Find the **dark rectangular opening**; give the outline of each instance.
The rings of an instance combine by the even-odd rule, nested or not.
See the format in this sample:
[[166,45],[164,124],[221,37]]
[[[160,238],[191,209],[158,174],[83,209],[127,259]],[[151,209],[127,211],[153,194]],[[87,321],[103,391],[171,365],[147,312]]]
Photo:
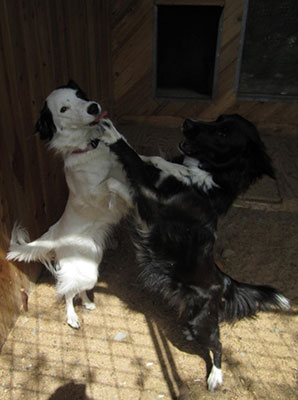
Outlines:
[[157,5],[155,11],[155,74],[154,78],[155,96],[159,98],[184,99],[189,99],[205,101],[210,101],[214,94],[218,55],[218,45],[221,28],[221,18],[223,7],[219,6],[211,6]]
[[298,11],[297,0],[246,0],[241,41],[240,55],[237,68],[236,89],[236,94],[239,99],[243,100],[266,101],[287,101],[298,102],[298,22]]

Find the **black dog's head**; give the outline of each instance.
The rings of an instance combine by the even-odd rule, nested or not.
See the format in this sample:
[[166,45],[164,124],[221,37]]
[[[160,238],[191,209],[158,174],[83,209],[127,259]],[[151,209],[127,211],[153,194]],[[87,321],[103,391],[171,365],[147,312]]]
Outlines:
[[180,145],[180,149],[182,153],[190,157],[198,160],[203,168],[211,173],[226,172],[230,171],[241,174],[246,181],[246,187],[265,174],[275,179],[274,172],[270,158],[266,152],[265,146],[261,139],[256,127],[250,122],[239,115],[234,114],[232,115],[221,115],[215,122],[204,122],[186,119],[183,124],[182,129],[185,139]]

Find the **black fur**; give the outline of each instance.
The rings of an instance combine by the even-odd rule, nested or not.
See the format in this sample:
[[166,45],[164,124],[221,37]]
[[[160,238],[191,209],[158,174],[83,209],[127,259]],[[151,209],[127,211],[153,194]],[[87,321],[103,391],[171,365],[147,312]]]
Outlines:
[[41,141],[42,140],[51,140],[53,136],[56,131],[56,127],[53,120],[52,114],[48,107],[46,102],[45,102],[44,106],[40,113],[40,116],[35,126],[35,133],[39,132]]
[[[193,159],[198,160],[202,169],[211,173],[214,181],[219,187],[210,192],[208,196],[212,204],[212,208],[216,210],[219,215],[224,214],[229,208],[238,195],[246,191],[248,187],[264,175],[268,175],[275,180],[275,175],[270,158],[267,153],[264,145],[255,126],[249,121],[238,115],[221,115],[216,121],[207,123],[199,121],[185,120],[182,128],[185,139],[180,145],[180,148],[183,153]],[[185,156],[181,161],[185,163]]]
[[74,80],[70,79],[67,84],[59,87],[60,88],[68,88],[76,90],[76,96],[81,99],[87,101],[89,101],[89,99],[87,95]]
[[[47,102],[45,102],[44,106],[40,113],[40,116],[35,125],[35,133],[39,132],[41,140],[46,140],[50,141],[53,137],[56,131],[56,127],[53,120],[52,114],[47,105]],[[77,97],[83,100],[89,101],[87,96],[81,89],[75,81],[69,80],[67,84],[59,87],[56,89],[66,88],[75,89]]]
[[[254,125],[238,115],[222,116],[212,123],[186,120],[182,128],[185,138],[180,147],[183,154],[177,161],[187,164],[197,165],[197,171],[207,171],[212,175],[215,185],[208,189],[194,184],[188,185],[178,181],[172,176],[159,182],[159,170],[143,162],[136,152],[122,139],[110,145],[110,149],[118,156],[131,183],[137,210],[135,241],[138,260],[142,269],[141,278],[144,286],[152,292],[163,297],[169,305],[178,310],[180,317],[186,321],[187,335],[212,352],[215,368],[221,369],[221,343],[219,337],[219,321],[231,321],[255,315],[258,310],[267,310],[274,306],[287,309],[289,305],[288,301],[273,287],[246,284],[237,282],[220,270],[215,263],[213,252],[218,217],[227,211],[237,196],[244,191],[254,182],[266,174],[274,179],[274,172],[269,157]],[[208,382],[209,390],[215,390],[221,382],[219,378],[212,383],[212,376]]]

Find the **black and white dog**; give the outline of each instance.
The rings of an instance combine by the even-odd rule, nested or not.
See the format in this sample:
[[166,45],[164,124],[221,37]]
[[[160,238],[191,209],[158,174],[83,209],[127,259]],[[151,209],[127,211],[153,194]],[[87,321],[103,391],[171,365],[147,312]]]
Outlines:
[[10,247],[6,259],[29,262],[38,261],[44,264],[53,274],[57,281],[57,291],[60,296],[65,296],[66,303],[67,323],[74,328],[79,328],[80,323],[73,305],[73,300],[76,295],[80,295],[83,305],[88,309],[94,309],[96,305],[87,298],[86,292],[94,287],[98,278],[98,266],[101,261],[107,238],[112,226],[118,223],[133,205],[130,196],[128,182],[116,157],[105,144],[99,141],[100,129],[97,124],[104,115],[99,104],[94,101],[89,101],[87,97],[75,82],[70,81],[67,85],[56,89],[47,97],[44,107],[36,124],[36,131],[40,133],[40,138],[48,141],[48,146],[63,158],[65,176],[69,191],[68,200],[63,215],[49,230],[36,240],[29,242],[29,237],[25,229],[17,225],[13,229]]
[[225,214],[237,196],[265,174],[273,178],[274,174],[270,159],[254,125],[238,115],[222,115],[215,122],[207,123],[190,120],[185,121],[182,128],[184,140],[180,145],[182,156],[176,161],[184,164],[185,170],[183,175],[180,165],[171,164],[172,172],[177,168],[183,176],[183,180],[170,175],[165,176],[155,165],[144,162],[115,128],[110,120],[104,120],[100,123],[105,131],[102,139],[117,156],[123,167],[131,184],[133,197],[137,210],[135,240],[138,260],[142,268],[141,277],[144,286],[152,292],[160,295],[179,312],[179,316],[186,321],[185,335],[188,340],[193,339],[213,353],[213,366],[207,380],[209,390],[214,391],[222,382],[222,372],[221,367],[222,347],[219,335],[219,321],[231,321],[255,315],[259,310],[267,310],[274,306],[283,309],[290,309],[289,301],[277,290],[269,286],[255,285],[237,282],[223,272],[215,265],[213,252],[218,216]]

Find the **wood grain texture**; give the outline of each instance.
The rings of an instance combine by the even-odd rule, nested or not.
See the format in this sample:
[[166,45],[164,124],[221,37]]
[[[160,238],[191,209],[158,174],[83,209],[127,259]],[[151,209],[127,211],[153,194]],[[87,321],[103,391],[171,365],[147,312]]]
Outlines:
[[[194,5],[193,1],[173,0],[161,0],[157,2],[152,0],[135,1],[131,0],[116,0],[111,4],[112,22],[111,26],[112,46],[114,98],[114,115],[119,118],[147,116],[150,120],[151,116],[173,116],[182,118],[189,117],[212,120],[222,113],[239,113],[256,123],[281,125],[288,127],[296,123],[296,117],[298,110],[298,105],[292,103],[239,101],[235,95],[235,85],[237,61],[239,54],[240,35],[242,26],[244,0],[238,1],[229,0],[208,2],[209,5],[224,5],[224,12],[216,93],[214,100],[208,104],[197,101],[172,101],[154,98],[152,83],[153,78],[154,24],[154,4],[173,5]],[[202,5],[207,4],[206,0],[195,4]]]
[[3,343],[19,312],[23,305],[22,296],[23,291],[29,294],[32,286],[40,274],[41,266],[34,264],[8,263],[5,258],[9,243],[13,223],[17,220],[27,227],[32,238],[36,238],[61,216],[67,199],[67,191],[64,179],[62,162],[46,150],[46,144],[39,141],[38,137],[34,136],[34,126],[47,95],[55,88],[66,83],[71,77],[93,98],[103,103],[106,109],[112,109],[111,61],[109,35],[109,2],[102,0],[66,0],[62,2],[57,0],[30,0],[22,2],[15,0],[1,0],[0,5],[0,95],[1,102],[0,125],[0,292],[0,348]]

